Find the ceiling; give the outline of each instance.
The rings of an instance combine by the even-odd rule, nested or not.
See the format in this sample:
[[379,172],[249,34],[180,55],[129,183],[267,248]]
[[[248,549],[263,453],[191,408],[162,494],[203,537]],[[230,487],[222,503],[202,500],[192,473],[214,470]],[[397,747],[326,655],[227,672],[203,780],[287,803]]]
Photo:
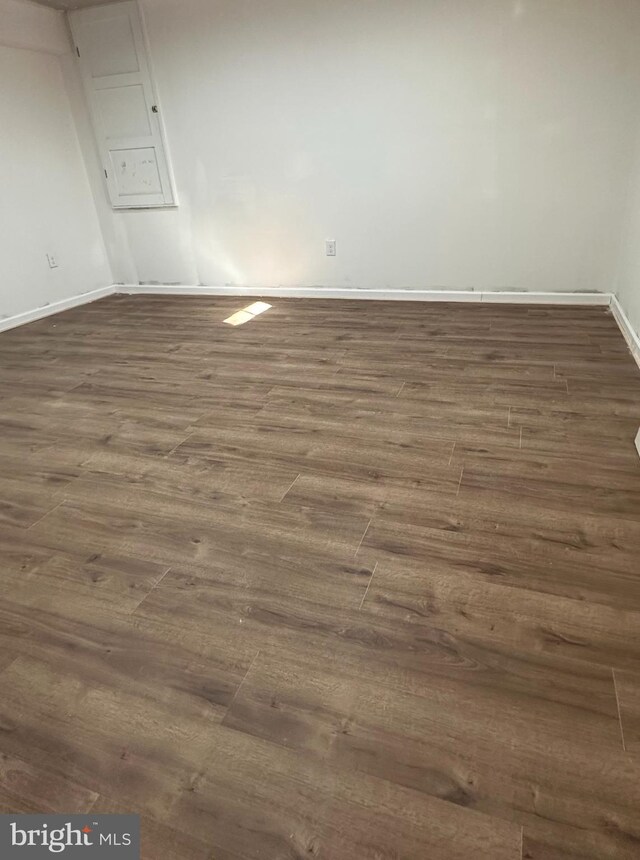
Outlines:
[[100,5],[106,2],[110,2],[110,0],[34,0],[38,3],[58,10],[82,8],[92,6]]

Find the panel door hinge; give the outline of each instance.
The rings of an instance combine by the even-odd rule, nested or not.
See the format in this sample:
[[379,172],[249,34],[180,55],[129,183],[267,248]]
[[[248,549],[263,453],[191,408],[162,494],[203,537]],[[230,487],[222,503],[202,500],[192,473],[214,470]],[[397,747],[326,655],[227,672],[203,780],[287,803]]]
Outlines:
[[105,178],[109,179],[108,178],[108,173],[106,169],[104,169]]
[[80,57],[80,52],[78,47],[76,45],[76,52],[78,57]]

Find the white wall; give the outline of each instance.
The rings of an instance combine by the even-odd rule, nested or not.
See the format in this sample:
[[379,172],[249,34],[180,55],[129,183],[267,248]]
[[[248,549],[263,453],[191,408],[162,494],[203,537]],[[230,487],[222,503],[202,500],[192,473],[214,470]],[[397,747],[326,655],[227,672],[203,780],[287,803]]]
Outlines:
[[[624,211],[625,190],[633,158],[633,141],[640,116],[640,2],[634,0],[245,0],[142,0],[180,202],[176,210],[117,213],[113,216],[120,249],[116,265],[119,276],[150,282],[219,285],[321,285],[390,288],[561,290],[611,290]],[[324,257],[324,238],[337,239],[338,257]]]
[[[640,344],[640,142],[637,148],[637,156],[634,173],[629,188],[626,228],[623,232],[619,260],[617,277],[614,290],[626,316]],[[636,343],[634,350],[640,362],[640,352]]]
[[45,51],[56,54],[64,54],[69,48],[63,16],[27,0],[0,0],[0,41],[5,46]]
[[[0,0],[0,327],[3,319],[40,308],[111,284],[113,280],[64,82],[61,64],[71,50],[61,13],[16,0]],[[55,253],[60,267],[49,269],[46,253]]]
[[[637,329],[640,325],[640,156],[634,195],[627,194],[640,118],[640,2],[627,0],[251,0],[142,0],[181,204],[178,209],[113,213],[108,206],[74,61],[60,14],[21,0],[0,0],[0,319],[117,281],[252,286],[285,285],[412,288],[560,290],[609,290],[614,286]],[[338,240],[338,258],[326,259],[322,242],[329,236]],[[78,153],[78,137],[83,146],[96,205],[91,202],[86,172]],[[56,252],[61,268],[48,270],[45,252]]]

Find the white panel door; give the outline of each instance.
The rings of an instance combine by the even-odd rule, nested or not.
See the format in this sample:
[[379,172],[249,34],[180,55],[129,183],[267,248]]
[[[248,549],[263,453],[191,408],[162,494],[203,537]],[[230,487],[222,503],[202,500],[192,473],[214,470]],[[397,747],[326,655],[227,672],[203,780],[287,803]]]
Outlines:
[[166,152],[139,10],[136,1],[132,0],[71,12],[70,20],[112,205],[118,208],[128,208],[173,205],[175,200],[169,172]]

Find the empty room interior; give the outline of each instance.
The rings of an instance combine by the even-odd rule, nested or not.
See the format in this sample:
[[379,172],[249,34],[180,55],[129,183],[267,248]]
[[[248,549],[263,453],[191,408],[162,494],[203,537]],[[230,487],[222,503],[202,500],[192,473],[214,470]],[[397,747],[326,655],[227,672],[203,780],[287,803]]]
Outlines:
[[640,0],[0,0],[0,858],[95,857],[153,860],[636,860],[640,857]]

